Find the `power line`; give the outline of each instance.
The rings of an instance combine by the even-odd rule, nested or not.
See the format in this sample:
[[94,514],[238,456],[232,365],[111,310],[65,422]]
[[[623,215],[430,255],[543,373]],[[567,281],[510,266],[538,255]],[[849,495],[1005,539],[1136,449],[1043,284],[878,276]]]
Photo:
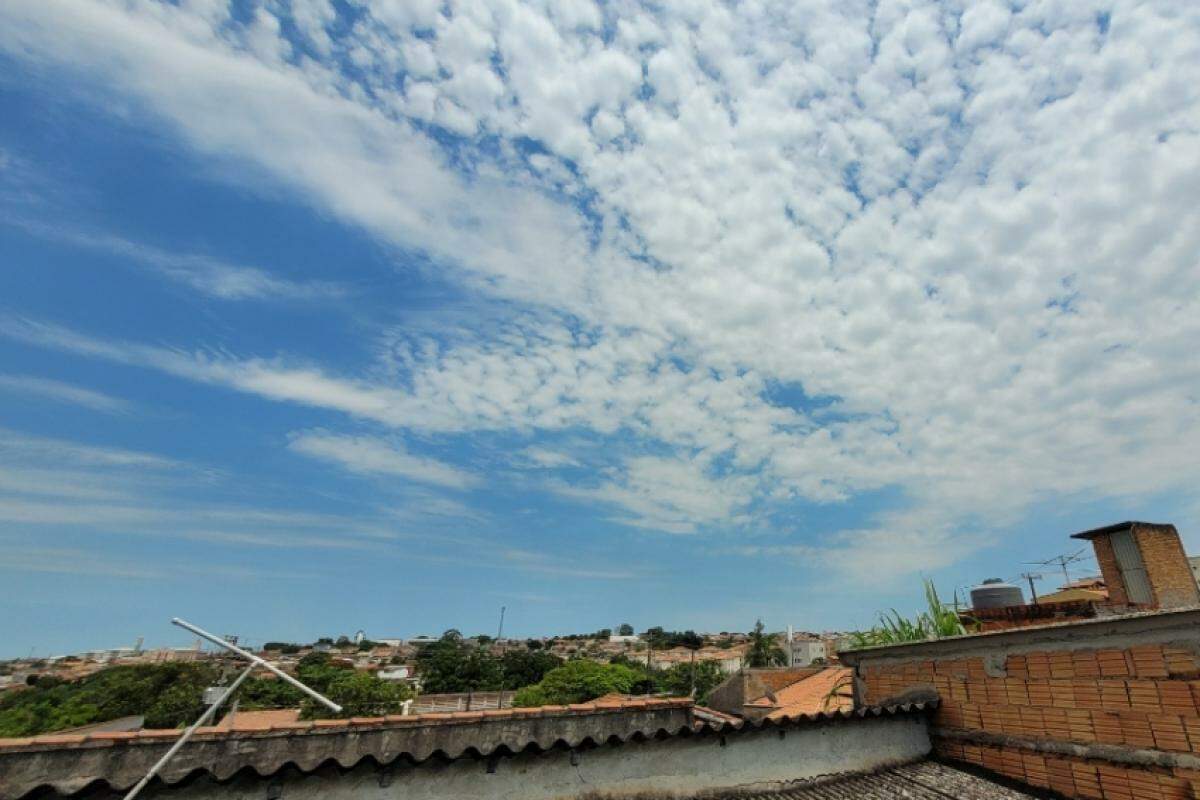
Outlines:
[[1064,554],[1042,561],[1038,561],[1022,562],[1026,564],[1045,566],[1057,566],[1062,570],[1065,584],[1070,584],[1071,580],[1067,565],[1084,560],[1086,548],[1069,555]]

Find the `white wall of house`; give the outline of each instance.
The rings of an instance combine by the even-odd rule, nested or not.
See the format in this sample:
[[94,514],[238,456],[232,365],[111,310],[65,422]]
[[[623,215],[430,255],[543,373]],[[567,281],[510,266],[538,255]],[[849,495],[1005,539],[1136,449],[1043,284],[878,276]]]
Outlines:
[[808,666],[818,659],[827,660],[827,650],[824,642],[820,640],[796,639],[791,642],[791,662],[793,666]]

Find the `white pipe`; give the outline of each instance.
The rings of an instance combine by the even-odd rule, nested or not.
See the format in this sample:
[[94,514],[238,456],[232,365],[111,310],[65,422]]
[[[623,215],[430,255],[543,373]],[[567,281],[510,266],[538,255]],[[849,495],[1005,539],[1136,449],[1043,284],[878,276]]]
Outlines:
[[154,765],[147,774],[125,795],[124,800],[133,800],[141,791],[184,745],[198,729],[210,721],[218,709],[237,689],[257,666],[251,663],[214,703],[206,710],[202,716],[185,731],[172,746]]
[[256,665],[266,669],[330,709],[336,713],[342,713],[342,707],[261,658],[230,643],[179,618],[172,618],[172,623],[208,640],[252,662]]

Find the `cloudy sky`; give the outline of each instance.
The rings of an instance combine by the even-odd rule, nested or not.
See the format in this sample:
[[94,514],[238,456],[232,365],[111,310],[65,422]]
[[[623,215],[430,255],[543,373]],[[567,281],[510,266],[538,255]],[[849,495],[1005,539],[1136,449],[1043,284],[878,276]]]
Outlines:
[[458,0],[8,0],[0,5],[0,576],[0,632],[5,654],[171,640],[170,615],[254,639],[493,630],[502,604],[514,634],[585,630],[620,624],[745,630],[760,615],[769,625],[829,629],[865,624],[879,608],[916,606],[924,575],[948,592],[988,576],[1015,577],[1031,562],[1074,551],[1067,533],[1129,517],[1173,522],[1200,549],[1200,5],[1187,0],[784,0],[629,2]]

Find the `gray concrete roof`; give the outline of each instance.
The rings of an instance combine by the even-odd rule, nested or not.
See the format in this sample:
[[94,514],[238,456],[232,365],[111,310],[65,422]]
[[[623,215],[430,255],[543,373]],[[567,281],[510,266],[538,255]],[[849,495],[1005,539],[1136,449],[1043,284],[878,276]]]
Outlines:
[[1017,791],[982,777],[934,761],[924,761],[869,775],[837,777],[805,782],[790,788],[749,795],[731,795],[728,800],[833,800],[974,800],[1030,800],[1043,796]]

